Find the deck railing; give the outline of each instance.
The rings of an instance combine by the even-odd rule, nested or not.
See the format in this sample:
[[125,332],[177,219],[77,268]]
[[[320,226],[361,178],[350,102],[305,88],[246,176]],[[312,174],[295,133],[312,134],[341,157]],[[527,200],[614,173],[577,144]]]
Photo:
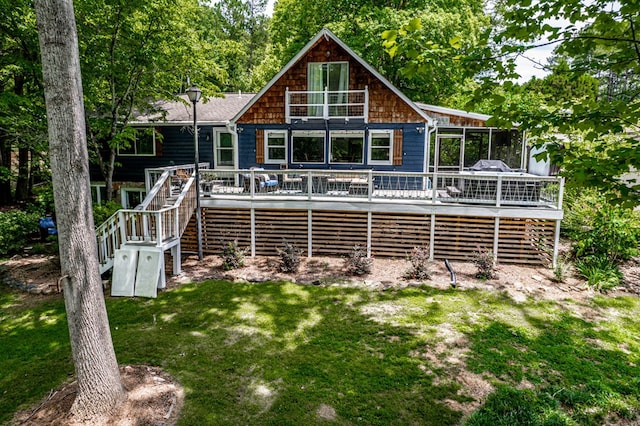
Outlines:
[[368,120],[368,90],[365,86],[365,90],[330,91],[326,89],[322,91],[290,91],[286,88],[285,99],[285,104],[286,122],[289,123],[293,120],[322,119],[363,119],[366,123]]
[[169,207],[166,203],[170,202],[172,192],[175,187],[172,181],[172,171],[166,169],[160,174],[146,174],[155,178],[155,183],[145,199],[136,209],[122,209],[113,214],[109,219],[96,228],[100,273],[107,271],[113,266],[113,260],[116,250],[128,243],[139,243],[161,247],[179,238],[186,228],[195,208],[196,202],[195,180],[193,176],[184,183],[180,183],[179,194]]
[[[497,206],[524,206],[561,209],[562,203],[563,180],[559,177],[543,177],[522,173],[461,172],[453,173],[408,173],[359,170],[201,170],[201,192],[205,198],[209,196],[247,198],[294,198],[315,199],[338,198],[368,200],[412,200],[416,202]],[[265,182],[277,180],[277,185],[268,186]]]

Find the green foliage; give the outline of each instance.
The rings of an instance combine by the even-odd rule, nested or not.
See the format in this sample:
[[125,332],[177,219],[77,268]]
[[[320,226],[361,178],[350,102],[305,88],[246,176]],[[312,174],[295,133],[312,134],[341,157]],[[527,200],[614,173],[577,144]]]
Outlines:
[[245,261],[244,259],[248,249],[247,247],[243,248],[239,248],[237,239],[232,241],[221,241],[222,245],[222,248],[220,256],[222,257],[222,266],[224,270],[231,270],[243,267],[245,266]]
[[592,188],[579,190],[575,189],[567,191],[562,232],[572,239],[573,254],[576,259],[576,268],[587,280],[589,285],[604,290],[617,286],[622,278],[617,265],[633,256],[637,255],[640,242],[640,214],[636,211],[611,203],[608,195]]
[[9,254],[21,251],[28,243],[30,236],[38,234],[38,222],[41,216],[40,212],[29,212],[14,210],[15,211],[0,212],[0,253]]
[[300,256],[303,252],[293,244],[283,239],[281,247],[276,247],[276,251],[280,257],[280,262],[279,267],[280,271],[285,272],[297,272],[301,261]]
[[609,259],[603,256],[599,257],[593,256],[582,258],[577,259],[575,263],[577,271],[586,279],[588,285],[597,290],[601,290],[605,291],[614,288],[620,284],[622,276],[617,264],[613,262]]
[[577,189],[566,192],[565,217],[563,221],[563,232],[574,241],[573,247],[575,257],[580,258],[592,257],[606,259],[615,264],[638,254],[638,247],[640,243],[640,213],[636,211],[613,204],[609,201],[610,196],[594,189]]
[[496,274],[494,254],[491,250],[478,250],[474,255],[472,262],[476,267],[477,269],[476,277],[485,280],[492,279],[496,278]]
[[421,246],[423,247],[414,247],[408,257],[408,259],[411,264],[410,268],[405,272],[404,277],[408,279],[428,280],[431,279],[431,264],[429,247]]
[[119,203],[112,201],[104,203],[98,204],[97,203],[92,206],[94,220],[94,224],[96,227],[101,225],[103,223],[116,212],[122,208],[122,207]]
[[368,274],[371,272],[372,265],[373,263],[373,259],[367,257],[366,249],[359,245],[355,245],[352,249],[348,256],[344,260],[344,264],[343,266],[347,274],[352,275],[356,275],[360,276]]

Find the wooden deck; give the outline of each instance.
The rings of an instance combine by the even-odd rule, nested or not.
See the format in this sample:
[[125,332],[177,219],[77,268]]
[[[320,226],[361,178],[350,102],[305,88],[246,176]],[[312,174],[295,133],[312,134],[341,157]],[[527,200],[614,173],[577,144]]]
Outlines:
[[[284,239],[300,248],[306,256],[345,256],[356,244],[366,248],[368,255],[382,257],[404,257],[416,246],[428,246],[433,259],[469,260],[478,251],[492,251],[498,262],[529,264],[555,264],[562,213],[563,179],[519,174],[488,174],[458,173],[438,174],[321,170],[311,171],[205,170],[201,171],[202,246],[204,254],[219,254],[223,241],[237,240],[241,247],[249,247],[252,255],[273,256]],[[137,209],[120,211],[98,228],[98,244],[102,271],[109,269],[116,249],[127,244],[146,244],[172,250],[175,271],[179,271],[180,251],[196,251],[195,198],[195,177],[192,173],[186,182],[174,179],[176,167],[147,171],[147,186],[150,190],[144,202]],[[271,186],[261,185],[261,179],[278,182]],[[176,166],[192,172],[188,166]]]
[[[344,256],[356,244],[365,247],[370,255],[381,257],[404,257],[416,246],[429,246],[433,258],[467,260],[477,251],[492,250],[499,262],[541,264],[555,263],[560,221],[562,217],[562,193],[563,183],[561,179],[520,174],[487,174],[459,173],[437,174],[323,170],[311,171],[219,171],[204,170],[201,175],[203,183],[202,212],[204,253],[219,253],[221,240],[237,240],[241,246],[251,247],[251,255],[276,255],[276,247],[285,239],[303,250],[306,256]],[[242,185],[242,179],[254,179],[263,173],[271,173],[270,179],[278,179],[281,184],[288,180],[299,178],[294,187],[289,182],[276,188]],[[184,250],[193,250],[195,246],[195,228],[192,221],[182,238]]]

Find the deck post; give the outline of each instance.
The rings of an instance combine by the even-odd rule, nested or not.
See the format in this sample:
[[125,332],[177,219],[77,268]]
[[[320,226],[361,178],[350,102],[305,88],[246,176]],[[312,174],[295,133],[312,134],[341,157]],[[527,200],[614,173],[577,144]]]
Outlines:
[[255,208],[252,207],[250,210],[250,235],[251,253],[251,257],[255,257],[256,255],[256,241],[255,212]]
[[434,257],[435,234],[435,225],[436,217],[435,213],[431,213],[430,233],[429,254],[429,260],[433,261]]
[[288,125],[289,124],[291,123],[290,110],[290,96],[289,89],[288,85],[285,89],[285,121]]
[[[163,241],[162,234],[163,234],[162,229],[162,213],[157,211],[156,216],[156,246],[161,246]],[[146,215],[142,220],[147,219]]]
[[308,258],[312,258],[312,251],[313,237],[312,214],[313,214],[311,209],[308,209],[307,222],[308,227],[307,230],[308,235],[307,242],[307,246]]
[[496,263],[498,258],[499,242],[500,221],[500,217],[495,217],[494,224],[494,231],[493,252],[493,259],[494,263]]
[[312,198],[312,192],[313,188],[312,175],[311,171],[307,171],[307,191],[308,199],[311,200]]
[[374,171],[370,170],[368,172],[368,201],[371,202],[374,188],[373,179],[373,172]]
[[372,247],[372,213],[370,209],[367,213],[367,257],[369,258],[371,257]]
[[499,207],[501,206],[502,177],[502,175],[498,175],[496,189],[496,206]]
[[555,226],[554,239],[553,253],[552,258],[552,267],[555,269],[558,265],[558,260],[559,240],[560,236],[561,220],[556,220]]
[[438,181],[437,172],[434,170],[432,177],[433,178],[432,187],[432,194],[431,199],[432,197],[432,203],[435,204],[437,199],[437,193]]

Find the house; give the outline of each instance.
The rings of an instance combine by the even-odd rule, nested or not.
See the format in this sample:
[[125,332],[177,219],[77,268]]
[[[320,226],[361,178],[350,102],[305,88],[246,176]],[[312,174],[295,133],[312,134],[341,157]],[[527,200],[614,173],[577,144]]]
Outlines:
[[[139,117],[140,134],[162,135],[162,148],[152,142],[139,144],[147,148],[120,158],[131,180],[145,169],[147,196],[137,210],[121,215],[127,230],[106,246],[119,246],[129,241],[161,243],[170,240],[187,251],[195,251],[199,240],[204,253],[219,253],[221,241],[235,240],[251,249],[251,254],[274,255],[283,238],[303,249],[306,255],[345,255],[356,245],[366,246],[369,255],[403,257],[415,246],[429,246],[431,258],[467,260],[477,251],[491,251],[499,262],[538,263],[556,262],[562,207],[563,179],[528,173],[529,155],[524,137],[517,129],[497,129],[486,126],[489,116],[413,102],[327,29],[323,29],[256,95],[230,94],[198,104],[199,160],[210,165],[200,169],[198,187],[193,177],[179,186],[179,204],[169,216],[166,206],[176,185],[172,184],[176,169],[186,169],[191,176],[194,160],[191,107],[189,103],[167,103],[164,117]],[[202,231],[198,239],[194,198],[200,205]],[[140,224],[151,224],[151,229],[141,229]]]

